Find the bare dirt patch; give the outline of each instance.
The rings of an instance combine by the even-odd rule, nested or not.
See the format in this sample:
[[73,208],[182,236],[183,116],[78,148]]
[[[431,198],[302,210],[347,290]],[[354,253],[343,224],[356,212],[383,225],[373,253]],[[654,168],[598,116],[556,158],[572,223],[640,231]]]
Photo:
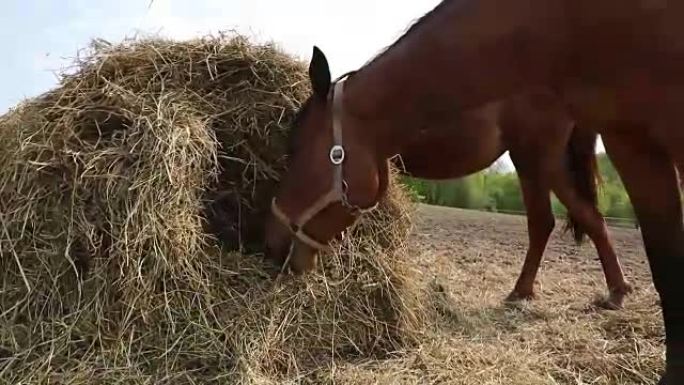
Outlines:
[[522,263],[527,245],[526,217],[423,206],[420,210],[414,235],[416,246],[415,255],[428,288],[429,303],[435,310],[434,321],[420,349],[399,355],[396,359],[349,366],[328,372],[330,382],[349,384],[367,383],[396,384],[655,384],[663,362],[663,332],[660,312],[638,230],[611,228],[612,239],[635,290],[621,311],[600,310],[592,305],[595,299],[605,294],[605,282],[595,250],[590,242],[577,247],[569,235],[562,234],[560,224],[552,236],[539,275],[537,286],[537,300],[516,306],[504,305],[503,300],[512,288]]

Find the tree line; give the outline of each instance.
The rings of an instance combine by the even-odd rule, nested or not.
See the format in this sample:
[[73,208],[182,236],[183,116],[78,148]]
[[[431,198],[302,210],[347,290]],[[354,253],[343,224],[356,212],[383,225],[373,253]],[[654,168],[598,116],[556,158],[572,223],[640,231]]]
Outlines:
[[[404,177],[403,181],[409,186],[415,198],[424,203],[443,206],[498,212],[523,213],[525,209],[517,173],[509,171],[502,171],[494,167],[462,178],[449,180],[435,181]],[[634,212],[627,194],[616,170],[605,153],[597,154],[598,167],[602,181],[599,186],[598,199],[599,210],[607,217],[634,220]],[[552,208],[555,215],[560,216],[565,216],[566,210],[556,197],[552,195]]]

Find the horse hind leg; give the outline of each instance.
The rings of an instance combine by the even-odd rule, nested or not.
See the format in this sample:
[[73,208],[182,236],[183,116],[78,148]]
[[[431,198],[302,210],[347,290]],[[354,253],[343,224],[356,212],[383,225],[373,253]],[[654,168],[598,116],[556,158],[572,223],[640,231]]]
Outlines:
[[620,309],[623,305],[625,296],[631,292],[632,288],[626,280],[619,260],[611,243],[605,222],[597,207],[596,179],[597,175],[595,148],[597,134],[593,131],[573,125],[564,128],[559,126],[557,138],[551,141],[553,145],[545,146],[546,155],[545,174],[550,183],[551,188],[568,211],[569,226],[565,228],[573,230],[576,242],[580,243],[585,233],[590,237],[596,248],[604,273],[609,293],[608,298],[597,303],[601,307],[613,309]]
[[595,206],[579,197],[569,180],[568,175],[562,175],[556,183],[553,190],[559,199],[566,207],[571,218],[578,223],[581,228],[590,238],[594,244],[603,270],[608,290],[608,297],[596,303],[600,307],[616,310],[623,307],[625,297],[633,291],[632,287],[625,278],[622,266],[611,243],[608,230],[602,215]]

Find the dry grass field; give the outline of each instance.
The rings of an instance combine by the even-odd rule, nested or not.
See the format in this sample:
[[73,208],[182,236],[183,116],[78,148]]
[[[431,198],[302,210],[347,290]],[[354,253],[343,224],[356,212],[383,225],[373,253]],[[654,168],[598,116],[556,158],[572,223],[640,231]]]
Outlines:
[[416,244],[414,252],[437,314],[420,348],[394,361],[349,367],[336,377],[336,383],[425,384],[654,384],[663,361],[661,317],[639,233],[635,230],[611,228],[613,240],[630,280],[636,287],[622,311],[604,311],[592,305],[604,294],[605,283],[592,243],[576,247],[569,235],[561,234],[559,223],[550,241],[538,280],[536,300],[519,306],[506,306],[502,300],[513,286],[526,251],[527,235],[524,217],[427,206],[420,206],[413,238]]

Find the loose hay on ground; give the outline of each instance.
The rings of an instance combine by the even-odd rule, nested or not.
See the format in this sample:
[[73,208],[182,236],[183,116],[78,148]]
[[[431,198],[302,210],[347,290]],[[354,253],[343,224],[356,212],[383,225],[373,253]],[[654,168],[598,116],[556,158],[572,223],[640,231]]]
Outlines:
[[304,279],[285,277],[272,280],[273,267],[261,259],[239,253],[259,244],[260,227],[270,194],[283,168],[288,122],[309,91],[305,66],[269,45],[254,45],[240,37],[219,36],[184,42],[149,38],[116,45],[98,41],[53,91],[22,104],[0,118],[0,278],[0,381],[7,383],[180,383],[237,381],[243,383],[260,383],[300,377],[332,362],[382,356],[401,349],[414,340],[423,315],[413,270],[404,265],[410,205],[397,185],[376,214],[363,220],[334,257],[325,258],[320,274]]

